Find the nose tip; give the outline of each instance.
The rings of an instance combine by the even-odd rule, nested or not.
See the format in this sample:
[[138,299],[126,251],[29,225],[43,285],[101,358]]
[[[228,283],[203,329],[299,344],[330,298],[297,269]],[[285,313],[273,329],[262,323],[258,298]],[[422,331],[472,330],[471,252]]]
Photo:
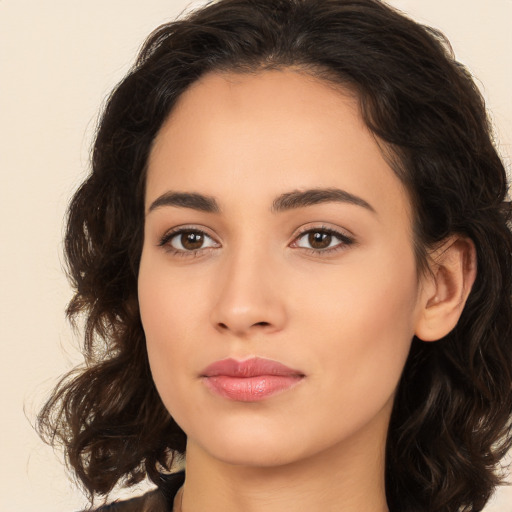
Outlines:
[[[229,332],[237,336],[242,337],[254,332],[261,332],[270,333],[281,329],[283,325],[284,321],[277,308],[270,311],[259,308],[254,304],[245,308],[241,309],[233,307],[231,309],[224,304],[224,308],[216,311],[215,318],[213,322],[218,331],[225,333]],[[260,320],[257,318],[266,318],[266,320]]]
[[217,299],[211,312],[211,321],[216,329],[223,333],[231,333],[239,337],[243,337],[256,332],[268,334],[282,329],[286,321],[285,305],[282,299],[283,290],[277,284],[270,274],[269,269],[265,272],[261,270],[261,266],[252,266],[247,263],[243,266],[231,266],[225,274],[217,276],[224,282],[224,286],[218,287],[222,291],[218,294]]

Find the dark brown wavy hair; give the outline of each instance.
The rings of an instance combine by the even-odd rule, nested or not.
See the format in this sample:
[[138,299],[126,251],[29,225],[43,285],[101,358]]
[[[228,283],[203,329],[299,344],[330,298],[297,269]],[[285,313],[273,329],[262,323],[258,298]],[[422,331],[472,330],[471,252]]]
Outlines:
[[414,236],[419,269],[424,269],[428,251],[453,232],[471,238],[476,246],[478,275],[457,327],[438,343],[424,343],[414,338],[396,397],[387,441],[386,486],[389,509],[399,512],[475,512],[481,510],[502,478],[499,462],[511,445],[512,383],[511,236],[505,169],[495,148],[483,100],[468,71],[454,59],[447,41],[438,31],[418,24],[378,0],[219,0],[154,31],[144,45],[133,68],[112,93],[102,115],[94,145],[91,173],[75,194],[69,208],[65,247],[70,279],[75,291],[67,311],[70,319],[82,318],[86,327],[83,348],[87,364],[65,376],[39,415],[39,430],[46,440],[64,446],[68,462],[91,496],[107,494],[119,480],[130,486],[147,476],[159,485],[174,456],[184,454],[186,437],[163,406],[151,378],[137,298],[137,277],[143,237],[143,204],[146,164],[153,140],[181,94],[201,76],[210,71],[254,73],[264,69],[296,68],[357,92],[364,123],[374,133],[410,195],[414,209]]

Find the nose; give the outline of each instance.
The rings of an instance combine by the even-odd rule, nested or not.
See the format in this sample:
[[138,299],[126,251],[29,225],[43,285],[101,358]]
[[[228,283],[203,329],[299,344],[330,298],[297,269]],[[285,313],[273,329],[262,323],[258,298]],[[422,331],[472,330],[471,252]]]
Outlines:
[[246,337],[259,333],[264,333],[268,334],[282,330],[286,322],[286,310],[283,298],[285,294],[276,266],[271,264],[270,259],[263,254],[249,253],[240,253],[225,260],[217,276],[216,283],[218,292],[211,313],[211,322],[218,331],[235,335],[239,337]]

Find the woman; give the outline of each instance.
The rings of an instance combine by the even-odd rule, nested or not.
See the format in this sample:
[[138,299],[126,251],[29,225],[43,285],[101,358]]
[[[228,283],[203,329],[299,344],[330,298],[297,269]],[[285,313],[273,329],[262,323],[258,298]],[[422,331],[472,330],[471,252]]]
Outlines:
[[[107,495],[119,480],[131,485],[149,475],[158,490],[104,510],[225,511],[476,511],[482,509],[501,478],[498,464],[511,445],[512,380],[511,307],[511,240],[505,171],[492,143],[483,101],[467,71],[452,58],[441,35],[406,18],[377,0],[221,0],[157,30],[147,41],[133,69],[109,98],[96,138],[92,173],[72,199],[65,246],[75,294],[67,314],[86,314],[84,351],[89,365],[63,381],[40,414],[41,432],[64,443],[70,464],[91,495]],[[184,455],[186,472],[172,473]]]

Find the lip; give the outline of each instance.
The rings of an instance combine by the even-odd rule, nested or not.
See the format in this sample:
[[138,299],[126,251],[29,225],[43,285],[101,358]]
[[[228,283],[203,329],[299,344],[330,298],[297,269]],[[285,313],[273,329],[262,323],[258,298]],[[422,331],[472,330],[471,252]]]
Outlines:
[[289,390],[299,383],[304,377],[303,373],[295,369],[290,368],[281,363],[268,359],[256,357],[241,361],[230,358],[215,362],[203,370],[201,377],[207,388],[215,394],[234,401],[249,402],[260,401],[277,394]]

